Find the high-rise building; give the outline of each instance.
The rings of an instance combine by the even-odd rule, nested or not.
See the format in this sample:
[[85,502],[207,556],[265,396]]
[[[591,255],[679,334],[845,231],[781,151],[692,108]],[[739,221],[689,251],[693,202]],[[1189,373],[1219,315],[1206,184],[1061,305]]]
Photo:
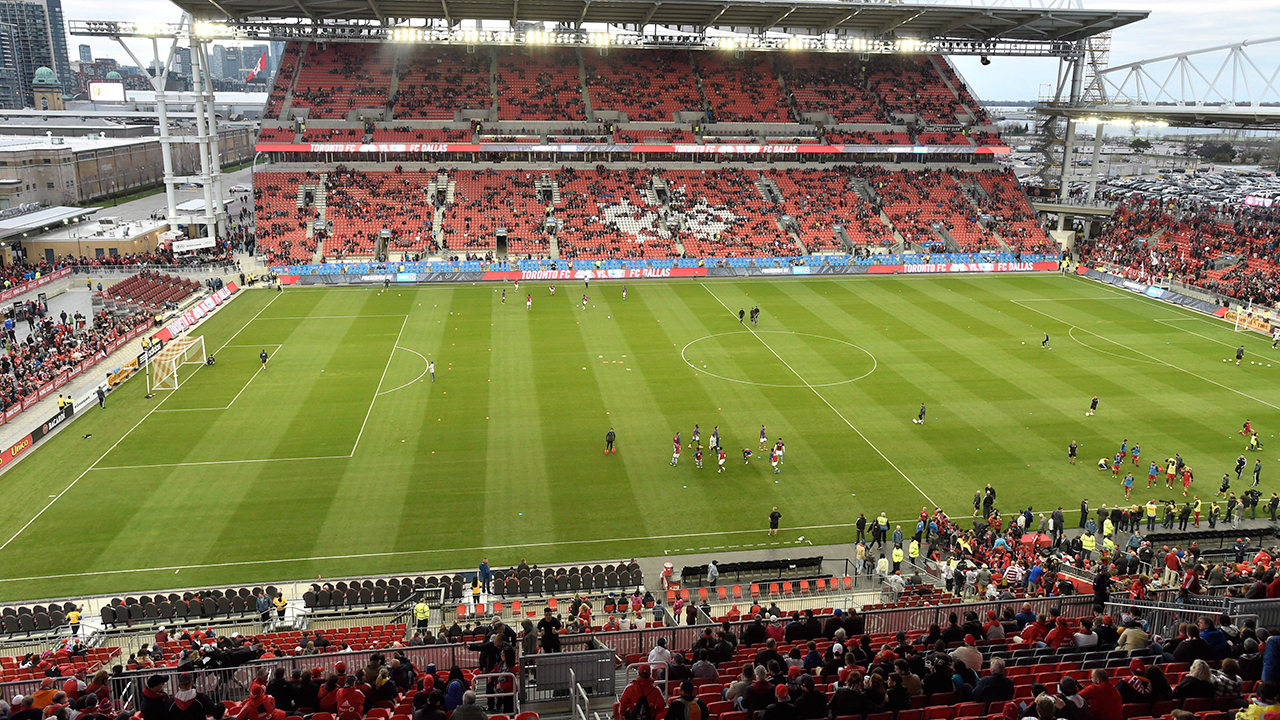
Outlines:
[[225,78],[224,70],[226,63],[226,55],[227,47],[222,45],[215,45],[211,47],[209,54],[209,72],[215,78]]
[[253,69],[264,53],[268,54],[269,61],[269,50],[268,45],[263,44],[247,46],[240,48],[241,56],[241,69],[248,71]]
[[[0,0],[0,22],[14,27],[12,67],[15,71],[17,84],[24,105],[29,107],[33,105],[32,81],[39,67],[48,67],[58,76],[59,82],[64,81],[58,66],[65,65],[65,75],[70,78],[70,66],[65,57],[65,33],[61,32],[63,55],[62,62],[57,58],[50,28],[49,9],[44,0],[37,2],[28,2],[24,0]],[[62,29],[59,5],[59,29]]]
[[0,24],[0,107],[7,109],[21,109],[24,105],[20,77],[16,54],[18,31],[12,24]]
[[177,46],[174,52],[174,61],[171,67],[171,72],[177,72],[190,78],[192,71],[191,51],[189,47]]
[[246,73],[241,71],[241,48],[237,47],[224,47],[224,60],[222,70],[222,77],[227,79],[238,80],[242,80]]
[[285,47],[285,43],[281,41],[272,41],[270,44],[270,67],[273,72],[279,67]]
[[79,44],[78,49],[79,59],[81,63],[92,63],[93,60],[91,47],[87,44]]

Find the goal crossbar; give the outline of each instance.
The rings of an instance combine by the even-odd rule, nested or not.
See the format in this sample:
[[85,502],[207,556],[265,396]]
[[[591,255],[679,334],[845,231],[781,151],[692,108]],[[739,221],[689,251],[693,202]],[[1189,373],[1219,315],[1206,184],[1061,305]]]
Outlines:
[[203,336],[176,338],[163,348],[148,364],[148,392],[159,390],[176,390],[180,381],[180,371],[183,366],[194,364],[204,364],[206,356]]

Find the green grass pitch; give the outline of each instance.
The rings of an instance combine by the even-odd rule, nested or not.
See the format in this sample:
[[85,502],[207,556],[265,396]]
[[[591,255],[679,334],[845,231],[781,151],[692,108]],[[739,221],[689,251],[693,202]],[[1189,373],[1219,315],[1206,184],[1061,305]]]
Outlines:
[[[1073,277],[1006,276],[631,283],[625,302],[618,284],[594,283],[588,310],[577,308],[581,284],[524,283],[501,305],[498,285],[248,291],[198,329],[219,362],[184,376],[181,389],[146,399],[143,379],[130,382],[0,478],[1,598],[10,599],[469,567],[485,554],[496,564],[620,558],[764,543],[767,513],[776,504],[783,514],[781,541],[846,542],[859,512],[908,522],[925,505],[969,516],[974,491],[989,482],[998,487],[1000,508],[1075,509],[1083,495],[1095,506],[1124,499],[1118,483],[1094,466],[1124,439],[1143,446],[1134,501],[1146,501],[1146,460],[1181,453],[1197,474],[1196,492],[1208,498],[1245,444],[1237,429],[1249,417],[1266,442],[1262,488],[1268,495],[1280,482],[1275,434],[1280,422],[1280,357],[1261,336],[1235,333],[1224,323]],[[696,422],[706,443],[717,425],[728,454],[727,472],[696,468],[687,446],[677,469],[669,465],[674,432],[687,443]],[[741,448],[757,450],[760,424],[788,445],[781,475],[760,454],[744,467]],[[764,312],[757,332],[740,325],[735,313],[757,303]],[[1244,366],[1223,362],[1240,342],[1249,351]],[[616,428],[618,453],[605,456],[603,437]],[[1070,440],[1081,443],[1079,465],[1065,462]],[[926,425],[912,423],[921,402],[929,404]],[[1097,416],[1084,416],[1093,394],[1102,398]],[[436,382],[424,375],[427,358],[436,362]],[[263,348],[272,355],[267,370],[258,371]],[[1052,335],[1052,351],[1039,347],[1043,331]]]

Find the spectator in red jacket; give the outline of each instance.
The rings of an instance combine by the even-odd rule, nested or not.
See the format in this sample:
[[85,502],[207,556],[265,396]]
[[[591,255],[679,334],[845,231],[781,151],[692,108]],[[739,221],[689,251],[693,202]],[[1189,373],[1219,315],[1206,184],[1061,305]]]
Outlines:
[[1092,720],[1123,720],[1122,701],[1119,691],[1110,682],[1106,669],[1094,669],[1091,676],[1092,684],[1084,688],[1079,694],[1089,702]]
[[283,720],[285,712],[276,708],[274,699],[265,693],[264,685],[253,684],[251,688],[250,696],[242,703],[235,716],[236,720]]
[[365,703],[365,694],[357,689],[355,676],[347,676],[344,687],[338,690],[336,694],[337,711],[339,715],[350,713],[363,716]]
[[[637,678],[626,687],[620,699],[619,711],[623,720],[631,720],[635,718],[651,718],[655,720],[660,720],[666,715],[666,708],[661,694],[656,687],[651,677],[651,671],[648,665],[640,667]],[[647,709],[638,709],[642,703],[647,705]]]
[[339,690],[337,674],[330,674],[323,685],[318,689],[317,696],[318,707],[321,712],[335,713],[337,709],[337,694]]

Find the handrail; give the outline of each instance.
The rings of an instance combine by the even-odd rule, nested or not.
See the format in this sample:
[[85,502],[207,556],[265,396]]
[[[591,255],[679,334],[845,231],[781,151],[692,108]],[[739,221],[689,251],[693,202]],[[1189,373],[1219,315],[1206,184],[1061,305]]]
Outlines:
[[[474,675],[471,680],[471,687],[476,696],[477,700],[488,698],[512,698],[513,714],[519,714],[519,682],[517,676],[512,672],[500,672]],[[491,681],[495,687],[502,678],[510,678],[512,685],[512,690],[507,692],[479,692],[478,690],[481,680]]]

